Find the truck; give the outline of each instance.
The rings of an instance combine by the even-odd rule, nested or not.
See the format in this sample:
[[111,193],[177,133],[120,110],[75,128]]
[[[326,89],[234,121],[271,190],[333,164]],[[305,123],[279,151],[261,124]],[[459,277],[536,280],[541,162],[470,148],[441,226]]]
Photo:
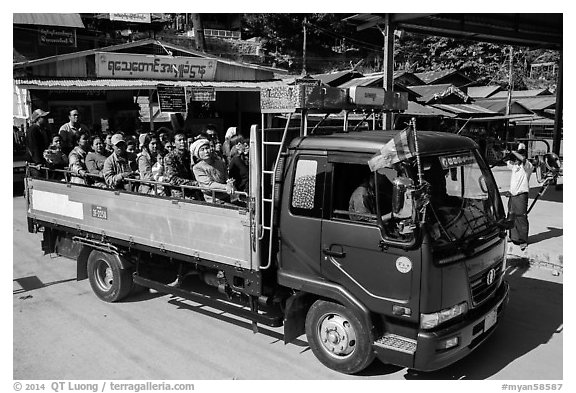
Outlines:
[[[282,327],[286,344],[305,334],[309,346],[319,361],[329,368],[347,374],[359,373],[375,360],[415,370],[431,371],[446,367],[471,353],[495,331],[509,298],[509,284],[505,281],[507,220],[494,178],[472,139],[444,132],[413,130],[416,154],[397,156],[397,162],[375,170],[367,163],[395,144],[403,131],[372,130],[370,122],[358,121],[355,127],[350,127],[355,111],[376,115],[383,107],[381,101],[368,107],[352,102],[348,91],[329,87],[290,86],[261,90],[262,122],[250,128],[249,192],[236,194],[243,203],[218,204],[192,199],[92,187],[71,182],[67,172],[62,180],[54,180],[46,167],[36,177],[26,176],[26,191],[28,232],[42,232],[41,250],[77,260],[77,280],[88,279],[94,294],[104,302],[119,302],[145,287],[182,297],[250,321],[256,334],[259,325]],[[351,212],[350,197],[361,185],[372,185],[373,212]],[[342,119],[342,125],[323,126],[323,119]],[[150,182],[150,186],[169,188],[171,184]]]

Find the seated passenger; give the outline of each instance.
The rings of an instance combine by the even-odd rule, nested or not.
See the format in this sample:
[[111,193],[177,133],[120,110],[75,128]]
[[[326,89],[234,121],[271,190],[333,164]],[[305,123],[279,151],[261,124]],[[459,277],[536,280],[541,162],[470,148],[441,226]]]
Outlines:
[[68,158],[62,150],[61,136],[56,135],[52,138],[52,142],[48,148],[43,152],[43,156],[50,168],[63,169],[68,165]]
[[72,173],[71,182],[79,184],[87,184],[86,179],[86,175],[88,172],[85,161],[87,153],[89,150],[89,138],[87,133],[80,130],[77,134],[77,145],[72,150],[69,155],[69,169]]
[[109,188],[118,189],[124,189],[130,191],[132,191],[130,182],[126,180],[137,178],[136,167],[136,156],[133,154],[126,151],[127,146],[124,138],[122,134],[115,134],[112,138],[112,143],[114,151],[105,161],[103,171],[106,184]]
[[87,153],[85,161],[88,172],[91,174],[99,176],[99,178],[95,177],[91,177],[94,182],[93,186],[104,188],[106,187],[103,174],[104,163],[108,156],[105,146],[104,142],[100,136],[95,136],[92,141],[92,152]]
[[215,197],[211,197],[213,193],[208,190],[216,190],[225,192],[231,195],[235,191],[232,179],[228,179],[226,168],[224,161],[215,157],[210,141],[206,139],[199,139],[192,144],[192,153],[199,161],[194,165],[193,170],[194,174],[199,186],[207,190],[203,190],[205,201],[213,203],[218,203],[229,202],[230,198],[222,195],[222,193],[217,193]]
[[197,185],[194,179],[191,169],[191,160],[190,153],[186,146],[186,138],[184,134],[178,133],[174,139],[174,148],[164,158],[164,177],[166,182],[171,184],[176,187],[171,188],[171,195],[178,198],[187,197],[196,197],[196,193],[191,190],[187,190],[183,195],[182,189],[177,186],[186,185],[193,186]]

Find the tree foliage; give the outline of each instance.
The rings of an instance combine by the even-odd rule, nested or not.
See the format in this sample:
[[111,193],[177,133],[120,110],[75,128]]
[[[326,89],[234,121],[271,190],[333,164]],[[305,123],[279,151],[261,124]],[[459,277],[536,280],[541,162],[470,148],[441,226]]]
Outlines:
[[[307,64],[314,72],[325,72],[337,69],[350,69],[351,65],[363,61],[363,67],[358,70],[366,72],[382,71],[382,33],[376,29],[359,32],[342,20],[347,15],[322,13],[310,14],[244,14],[242,20],[244,38],[260,37],[269,63],[297,71],[301,69],[303,50],[303,24],[305,16],[307,21]],[[458,69],[480,85],[492,84],[507,87],[509,82],[509,61],[510,51],[507,45],[458,39],[411,33],[401,33],[395,42],[395,68],[418,72],[447,69]],[[515,89],[549,87],[554,89],[556,81],[545,79],[530,79],[530,64],[537,62],[559,62],[559,53],[555,51],[520,47],[513,47],[513,84]]]

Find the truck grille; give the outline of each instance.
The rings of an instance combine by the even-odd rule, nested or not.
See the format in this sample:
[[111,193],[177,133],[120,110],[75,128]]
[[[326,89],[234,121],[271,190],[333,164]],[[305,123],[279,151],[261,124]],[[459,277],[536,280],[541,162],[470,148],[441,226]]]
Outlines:
[[500,261],[484,271],[470,278],[470,282],[472,295],[472,301],[475,307],[476,306],[484,302],[497,288],[498,284],[501,280],[503,273],[503,266],[502,261]]

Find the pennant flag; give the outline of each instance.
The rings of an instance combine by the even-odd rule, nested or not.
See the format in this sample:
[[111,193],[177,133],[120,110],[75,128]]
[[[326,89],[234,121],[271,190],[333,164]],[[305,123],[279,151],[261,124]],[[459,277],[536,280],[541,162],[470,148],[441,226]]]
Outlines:
[[410,126],[407,130],[403,130],[396,134],[393,139],[392,139],[381,148],[380,153],[371,158],[368,162],[369,167],[373,172],[386,167],[390,167],[394,164],[401,161],[406,160],[416,155],[414,133],[413,128]]

